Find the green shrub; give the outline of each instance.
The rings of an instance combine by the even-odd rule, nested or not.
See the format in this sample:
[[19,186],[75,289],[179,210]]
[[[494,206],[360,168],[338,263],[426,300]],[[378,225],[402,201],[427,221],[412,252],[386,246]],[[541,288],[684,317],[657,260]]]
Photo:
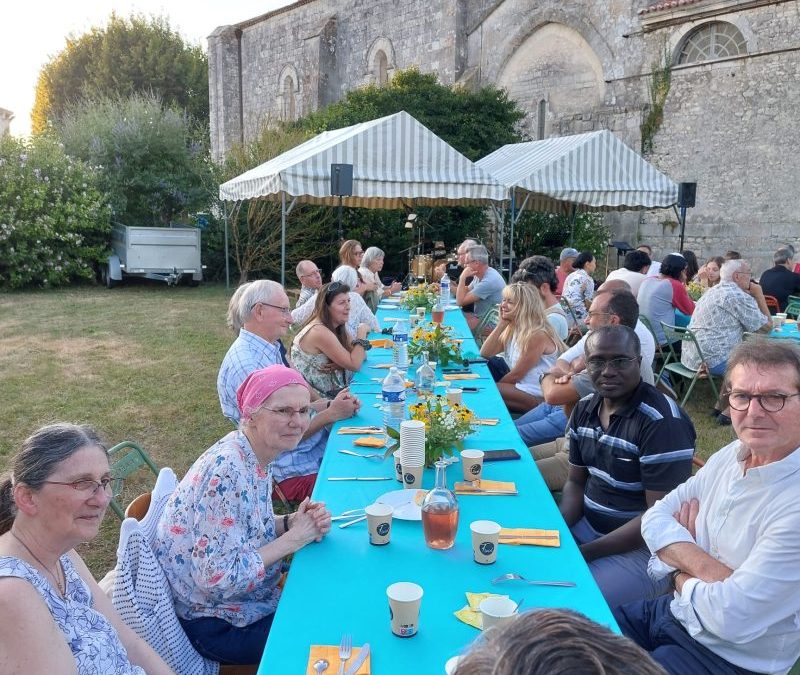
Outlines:
[[30,142],[7,137],[0,138],[0,285],[12,288],[31,286],[53,287],[66,284],[77,279],[93,279],[94,264],[107,254],[110,228],[108,204],[105,197],[98,187],[99,173],[85,163],[68,157],[60,144],[47,137],[38,137]]
[[[603,221],[602,214],[591,212],[577,214],[571,229],[570,217],[566,215],[535,212],[523,212],[515,226],[514,239],[514,249],[519,260],[534,254],[543,255],[557,261],[561,250],[569,245],[581,251],[590,251],[599,259],[604,259],[611,232]],[[570,234],[572,229],[572,243],[570,243]]]

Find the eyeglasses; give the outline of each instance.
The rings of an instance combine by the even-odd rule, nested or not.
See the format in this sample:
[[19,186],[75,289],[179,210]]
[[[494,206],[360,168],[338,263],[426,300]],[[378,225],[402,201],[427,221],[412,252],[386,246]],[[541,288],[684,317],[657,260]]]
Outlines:
[[280,312],[285,315],[291,315],[291,311],[289,307],[283,307],[274,305],[266,302],[259,301],[254,303],[253,307],[259,305],[263,305],[274,308]]
[[355,256],[362,255],[364,254],[363,250],[359,249],[357,250],[355,250],[354,253]]
[[107,494],[112,495],[113,493],[112,482],[116,479],[110,478],[104,478],[100,481],[96,481],[92,479],[83,479],[76,481],[69,482],[51,481],[41,481],[44,483],[68,486],[80,493],[87,499],[95,495],[99,489],[103,489]]
[[328,285],[325,296],[327,300],[331,295],[336,293],[346,286],[339,281],[334,281]]
[[314,270],[304,274],[300,274],[300,278],[310,277],[311,276],[318,275],[322,276],[322,271],[318,269]]
[[729,406],[733,409],[739,411],[744,411],[748,410],[752,399],[756,399],[763,410],[769,412],[780,412],[784,407],[787,399],[798,396],[800,396],[800,393],[787,394],[781,393],[751,394],[747,392],[731,392],[727,394]]
[[308,416],[310,412],[310,407],[305,406],[298,409],[287,407],[279,408],[275,409],[267,407],[262,408],[277,414],[282,417],[287,421],[288,421],[296,414],[302,418]]
[[592,372],[602,372],[607,366],[614,370],[618,371],[625,369],[638,360],[636,357],[616,357],[618,358],[608,359],[594,358],[586,360],[586,369]]
[[610,312],[606,311],[588,311],[587,314],[588,318],[592,318],[600,316],[613,316],[614,314]]

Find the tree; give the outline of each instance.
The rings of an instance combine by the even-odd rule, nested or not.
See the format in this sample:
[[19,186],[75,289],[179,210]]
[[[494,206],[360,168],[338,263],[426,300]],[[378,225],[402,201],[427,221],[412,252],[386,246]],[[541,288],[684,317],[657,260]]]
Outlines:
[[163,106],[154,94],[134,94],[127,98],[107,97],[81,101],[66,109],[55,128],[68,154],[102,169],[102,185],[108,195],[114,218],[128,225],[168,225],[172,220],[190,210],[204,209],[208,204],[207,182],[204,177],[208,170],[206,146],[195,140],[196,135],[191,121],[182,110]]
[[186,44],[181,36],[170,28],[165,18],[134,15],[127,19],[112,14],[107,25],[102,28],[95,27],[81,36],[69,36],[65,49],[43,66],[38,79],[32,118],[33,134],[44,132],[50,124],[56,123],[76,100],[103,97],[126,97],[135,93],[155,93],[169,106],[176,105],[186,110],[196,120],[207,125],[209,119],[208,68],[207,57],[199,46]]

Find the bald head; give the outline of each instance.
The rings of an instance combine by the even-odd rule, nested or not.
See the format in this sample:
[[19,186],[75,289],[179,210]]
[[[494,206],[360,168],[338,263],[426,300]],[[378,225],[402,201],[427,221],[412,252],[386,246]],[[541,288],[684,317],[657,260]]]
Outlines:
[[597,293],[606,292],[610,292],[616,290],[625,290],[631,293],[631,286],[625,281],[621,279],[610,279],[603,282],[597,290]]

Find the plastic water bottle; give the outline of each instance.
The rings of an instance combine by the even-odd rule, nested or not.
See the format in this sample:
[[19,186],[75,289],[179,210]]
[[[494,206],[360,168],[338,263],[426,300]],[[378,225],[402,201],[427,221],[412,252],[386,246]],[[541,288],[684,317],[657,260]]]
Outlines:
[[395,323],[392,334],[393,342],[393,365],[404,372],[409,366],[408,351],[409,330],[407,320],[401,319]]
[[441,279],[440,284],[440,304],[445,307],[449,306],[450,302],[450,280],[446,272]]
[[428,352],[423,352],[423,364],[417,369],[416,374],[415,383],[418,396],[420,399],[432,396],[434,392],[435,380],[435,371],[428,359]]
[[392,366],[382,384],[382,392],[384,427],[386,428],[390,427],[399,433],[401,423],[404,418],[405,410],[405,398],[406,394],[405,379],[398,368]]

